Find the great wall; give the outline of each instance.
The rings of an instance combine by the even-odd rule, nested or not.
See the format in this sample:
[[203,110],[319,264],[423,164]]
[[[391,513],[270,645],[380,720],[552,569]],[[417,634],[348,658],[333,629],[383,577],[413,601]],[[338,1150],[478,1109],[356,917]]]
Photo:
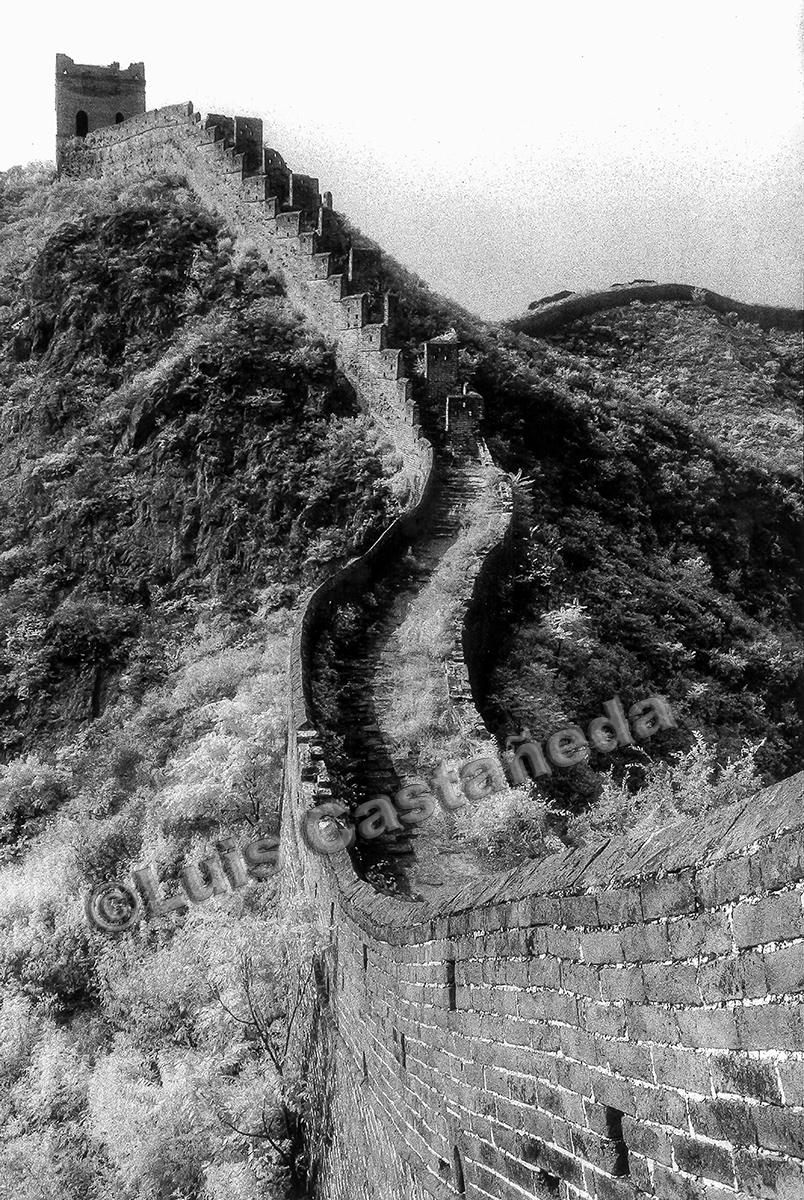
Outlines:
[[[446,549],[466,543],[466,583],[452,621],[452,647],[439,666],[456,722],[497,753],[472,701],[472,682],[484,635],[478,619],[490,562],[502,563],[518,487],[491,464],[479,432],[480,400],[458,390],[458,346],[437,337],[422,348],[425,385],[416,391],[394,337],[394,297],[385,294],[378,250],[355,241],[314,178],[290,172],[277,152],[263,147],[259,120],[197,115],[187,103],[138,115],[59,145],[60,169],[68,175],[178,173],[239,236],[259,249],[313,326],[336,340],[339,364],[361,402],[399,448],[407,478],[407,509],[362,557],[349,563],[306,598],[296,623],[289,665],[288,747],[282,810],[283,871],[316,905],[332,936],[293,1049],[311,1098],[305,1120],[311,1191],[321,1200],[423,1200],[427,1197],[508,1200],[556,1196],[564,1200],[727,1200],[804,1197],[804,845],[803,773],[697,826],[682,823],[646,840],[614,839],[471,882],[451,872],[447,853],[425,898],[415,900],[378,891],[358,875],[348,854],[315,855],[300,834],[301,817],[312,808],[337,800],[313,685],[318,640],[341,605],[394,570],[408,609],[442,568]],[[357,672],[366,701],[343,717],[368,750],[358,769],[367,788],[387,788],[408,776],[410,764],[397,758],[383,724],[394,665],[394,611],[366,647],[363,661],[339,665],[344,679]],[[479,546],[460,519],[471,499],[485,516]],[[403,552],[415,549],[418,570],[405,574]]]

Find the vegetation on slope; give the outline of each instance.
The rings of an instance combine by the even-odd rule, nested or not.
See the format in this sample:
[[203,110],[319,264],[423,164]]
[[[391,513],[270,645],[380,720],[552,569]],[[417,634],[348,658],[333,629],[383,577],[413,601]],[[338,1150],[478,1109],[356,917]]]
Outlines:
[[181,875],[230,836],[236,845],[276,834],[284,751],[286,662],[292,607],[300,591],[375,536],[395,513],[378,438],[335,368],[333,350],[301,325],[260,261],[240,254],[223,226],[203,211],[179,180],[157,180],[115,192],[106,182],[55,182],[36,168],[0,177],[0,567],[1,725],[5,764],[0,770],[0,1030],[0,1151],[7,1187],[23,1200],[254,1200],[299,1186],[298,1085],[285,1058],[285,1031],[296,1007],[296,968],[306,973],[321,944],[314,920],[278,906],[270,869],[258,869],[245,886],[112,938],[89,927],[81,899],[88,889],[149,863],[167,895],[176,892]]
[[[744,742],[764,742],[756,759],[765,778],[778,778],[795,770],[801,757],[801,482],[787,465],[795,459],[794,404],[802,403],[792,380],[801,377],[801,347],[795,335],[768,334],[691,306],[662,306],[657,314],[634,305],[627,311],[581,322],[549,343],[527,340],[479,358],[473,382],[495,402],[490,405],[489,444],[503,465],[530,478],[530,513],[521,530],[519,571],[507,591],[507,632],[490,676],[486,710],[503,737],[526,724],[537,739],[600,714],[603,701],[618,693],[626,705],[653,694],[667,695],[680,726],[648,743],[647,752],[662,759],[690,746],[698,730],[726,756],[739,754]],[[553,776],[546,786],[553,795],[575,804],[595,797],[607,756],[593,754],[590,764]],[[713,395],[722,395],[740,436],[728,442]],[[765,439],[773,421],[778,441],[770,452]],[[701,389],[689,375],[698,361]]]

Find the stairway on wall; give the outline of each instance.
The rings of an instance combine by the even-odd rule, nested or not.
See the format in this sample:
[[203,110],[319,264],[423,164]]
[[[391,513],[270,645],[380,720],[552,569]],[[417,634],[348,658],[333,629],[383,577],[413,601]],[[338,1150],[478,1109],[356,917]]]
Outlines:
[[[325,746],[336,743],[334,776],[355,804],[377,794],[393,797],[404,784],[430,782],[441,761],[472,753],[496,757],[496,750],[475,709],[462,646],[463,617],[471,601],[477,569],[506,528],[509,511],[497,490],[498,478],[479,458],[465,451],[439,460],[435,493],[427,525],[393,569],[358,607],[359,635],[333,659],[335,648],[326,635],[323,643],[327,667],[314,668],[321,710],[333,711],[324,694],[335,692],[339,700],[332,728],[323,728]],[[425,822],[364,842],[360,862],[378,884],[423,899],[437,887],[459,885],[484,873],[483,864],[456,839],[464,814],[449,814],[440,805]],[[406,736],[399,726],[399,691],[406,693],[403,711],[428,702],[428,695],[418,696],[404,670],[412,661],[414,681],[436,700],[437,717],[429,737]],[[450,594],[450,612],[442,611],[448,648],[437,660],[415,646],[417,631],[434,618],[433,592],[444,594],[446,586]],[[468,510],[486,512],[490,530],[488,540],[476,550],[470,547],[478,526],[466,518]],[[459,587],[454,587],[456,562],[462,571]]]
[[[316,722],[325,738],[328,732],[337,740],[341,768],[330,773],[357,800],[381,793],[393,797],[405,782],[422,777],[422,765],[412,746],[400,747],[394,723],[394,698],[405,685],[399,671],[408,654],[399,633],[404,624],[409,627],[427,607],[427,590],[438,586],[454,555],[465,556],[462,584],[455,591],[448,652],[443,660],[430,661],[448,727],[473,735],[473,749],[496,758],[497,751],[475,708],[462,648],[463,619],[470,604],[476,576],[486,553],[508,530],[512,500],[483,445],[469,431],[453,432],[436,468],[434,494],[428,526],[375,591],[371,613],[362,608],[362,632],[357,653],[335,665],[336,679],[327,682],[337,692],[339,710],[330,730],[323,729],[319,711]],[[392,424],[401,411],[417,439],[422,431],[436,443],[444,440],[440,409],[443,393],[426,397],[421,412],[413,402],[411,381],[404,375],[403,351],[392,346],[393,297],[383,293],[381,257],[376,248],[351,242],[325,196],[318,197],[318,180],[291,174],[275,151],[263,151],[264,171],[252,176],[219,127],[206,127],[199,150],[212,150],[252,203],[261,207],[275,234],[295,257],[298,299],[337,335],[339,360],[371,412]],[[459,847],[454,836],[459,818],[439,809],[424,825],[376,839],[363,858],[376,880],[395,890],[424,898],[437,888],[476,879],[483,869],[475,856]],[[479,506],[491,523],[487,543],[468,551],[474,532],[466,514]]]

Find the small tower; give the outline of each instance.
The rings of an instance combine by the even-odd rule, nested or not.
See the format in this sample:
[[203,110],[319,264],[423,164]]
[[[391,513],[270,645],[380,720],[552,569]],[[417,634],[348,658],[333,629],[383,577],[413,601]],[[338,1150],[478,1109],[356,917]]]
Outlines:
[[97,129],[117,123],[146,111],[144,63],[133,63],[123,70],[117,61],[107,66],[76,64],[68,55],[56,54],[56,67],[57,161],[66,139],[81,137]]

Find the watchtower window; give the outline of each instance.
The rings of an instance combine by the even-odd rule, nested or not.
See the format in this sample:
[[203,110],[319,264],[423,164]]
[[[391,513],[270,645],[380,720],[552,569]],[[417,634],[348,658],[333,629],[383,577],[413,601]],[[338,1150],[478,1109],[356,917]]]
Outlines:
[[115,118],[115,123],[122,123],[125,119],[124,114],[120,112],[117,112]]
[[85,137],[88,132],[88,115],[84,110],[80,110],[76,113],[75,128],[76,136],[81,137]]

